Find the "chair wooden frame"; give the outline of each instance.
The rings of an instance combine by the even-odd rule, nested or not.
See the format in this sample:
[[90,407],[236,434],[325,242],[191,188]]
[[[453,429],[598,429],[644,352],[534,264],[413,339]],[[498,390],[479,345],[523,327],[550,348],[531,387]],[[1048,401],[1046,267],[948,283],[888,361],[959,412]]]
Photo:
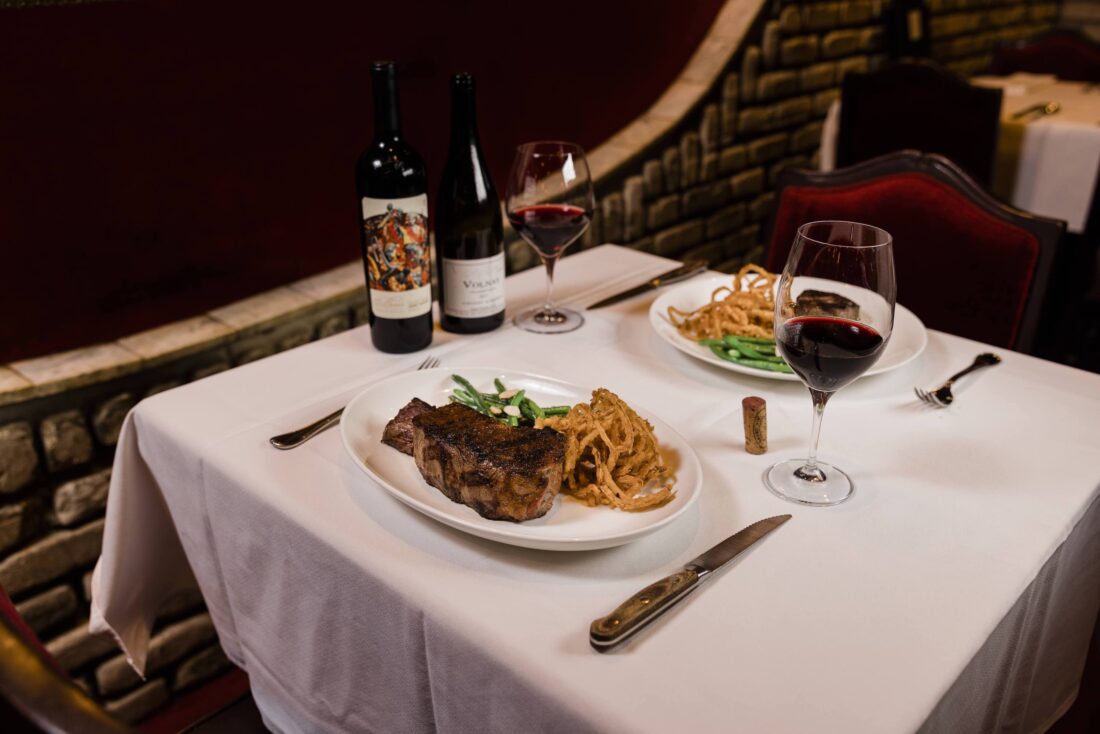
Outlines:
[[943,156],[908,150],[880,157],[842,169],[826,172],[798,169],[786,169],[779,174],[775,191],[776,203],[768,220],[766,246],[771,249],[777,225],[776,218],[785,188],[795,186],[829,189],[869,182],[899,174],[919,173],[944,184],[959,192],[978,208],[1001,220],[1031,233],[1039,243],[1039,252],[1031,284],[1012,348],[1024,352],[1033,352],[1040,323],[1047,305],[1049,286],[1066,225],[1064,221],[1034,215],[1003,203],[995,198],[953,162]]

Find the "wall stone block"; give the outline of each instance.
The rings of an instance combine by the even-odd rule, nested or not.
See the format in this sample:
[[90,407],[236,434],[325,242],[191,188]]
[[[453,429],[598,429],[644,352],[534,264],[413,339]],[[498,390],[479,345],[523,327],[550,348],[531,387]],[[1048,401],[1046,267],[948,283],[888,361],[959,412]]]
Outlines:
[[[149,646],[146,669],[147,673],[156,673],[168,665],[179,660],[215,639],[214,627],[208,614],[203,614],[167,627],[153,637]],[[95,674],[97,687],[101,694],[109,696],[129,690],[139,684],[141,680],[129,665],[124,656],[119,655],[100,665]]]
[[200,683],[207,681],[231,666],[230,662],[219,645],[215,644],[208,647],[184,661],[178,668],[172,685],[173,691],[178,692],[191,688]]
[[822,62],[803,68],[800,72],[800,87],[802,91],[811,91],[831,86],[835,83],[836,77],[836,62]]
[[[538,260],[533,248],[521,239],[512,242],[506,245],[506,260],[512,267],[512,272],[520,271],[534,266]],[[602,212],[597,212],[598,215],[602,218]],[[612,241],[612,238],[608,237],[606,241]]]
[[609,242],[619,242],[623,240],[623,198],[621,193],[614,192],[603,197],[600,202],[602,214],[602,227],[604,239]]
[[654,249],[656,254],[665,256],[677,254],[699,243],[702,239],[704,231],[703,221],[698,220],[692,220],[655,234],[654,240]]
[[659,196],[663,193],[663,167],[660,160],[647,160],[643,167],[643,195],[646,200],[651,200]]
[[111,715],[128,724],[133,724],[141,720],[161,706],[167,701],[169,696],[167,684],[164,679],[154,679],[120,699],[109,701],[103,705],[105,709]]
[[804,96],[787,99],[772,106],[772,118],[769,122],[768,129],[775,129],[805,122],[809,119],[812,113],[812,101],[810,96]]
[[720,144],[720,112],[717,104],[713,103],[704,107],[699,133],[699,139],[703,155],[716,151]]
[[158,383],[154,385],[146,390],[143,397],[147,398],[174,388],[183,384],[182,380],[173,379]]
[[355,326],[360,326],[369,323],[369,318],[370,310],[368,302],[364,302],[354,306],[352,309],[352,316]]
[[680,152],[678,147],[673,147],[665,150],[662,156],[662,161],[664,177],[666,191],[670,193],[677,189],[681,178],[681,171]]
[[687,188],[694,185],[698,182],[700,161],[701,161],[700,141],[698,133],[691,131],[683,136],[680,143],[680,159],[681,171],[680,184],[681,188]]
[[102,519],[75,530],[58,531],[12,555],[0,563],[0,585],[13,596],[33,587],[53,580],[71,571],[90,566],[98,556],[101,548],[104,521]]
[[747,165],[747,154],[745,145],[737,145],[722,149],[719,158],[718,167],[720,175],[726,175],[745,168]]
[[277,346],[279,351],[284,351],[298,347],[311,342],[313,338],[313,329],[311,325],[306,325],[291,331],[280,339]]
[[639,237],[644,233],[646,213],[644,203],[644,195],[643,191],[644,185],[642,176],[631,176],[626,179],[623,188],[623,230],[624,239],[629,242]]
[[706,219],[705,226],[705,236],[709,239],[714,239],[740,228],[746,220],[747,211],[745,203],[737,203],[723,208]]
[[846,25],[858,25],[866,23],[871,20],[874,15],[874,11],[873,4],[866,0],[848,0],[850,1],[840,3],[839,14],[840,23]]
[[792,133],[790,139],[790,150],[793,152],[802,152],[814,150],[818,148],[820,144],[823,127],[823,123],[819,121],[809,123]]
[[780,48],[780,61],[783,66],[799,66],[811,63],[817,59],[819,51],[819,42],[817,36],[802,36],[788,39],[782,42]]
[[869,61],[867,56],[853,56],[837,62],[837,76],[838,80],[842,80],[846,74],[851,72],[862,73],[866,73],[869,69]]
[[647,212],[647,227],[651,230],[661,229],[677,221],[680,217],[680,196],[675,193],[660,199],[650,205]]
[[712,264],[721,261],[725,255],[725,245],[720,241],[715,241],[696,246],[691,248],[680,255],[680,259],[684,261],[693,260],[702,260]]
[[776,71],[764,73],[758,77],[756,95],[759,100],[766,100],[790,95],[798,92],[800,87],[800,75],[798,71],[789,70],[785,71]]
[[735,175],[730,178],[731,193],[733,198],[740,198],[757,194],[762,191],[764,182],[764,168],[754,168]]
[[768,129],[773,118],[772,107],[750,107],[739,112],[738,117],[737,129],[739,134],[749,134]]
[[252,342],[249,346],[239,349],[233,348],[235,363],[238,366],[250,363],[271,356],[275,353],[275,345],[270,343],[256,343]]
[[762,221],[767,219],[771,214],[775,198],[775,194],[769,191],[761,194],[749,203],[748,208],[748,212],[749,218],[753,221]]
[[719,153],[715,152],[704,153],[700,167],[700,183],[706,183],[714,180],[718,176]]
[[802,8],[802,25],[807,30],[820,30],[834,27],[839,23],[840,15],[840,3],[836,2],[808,4]]
[[834,58],[851,54],[860,49],[860,32],[855,30],[841,30],[828,33],[821,40],[821,52],[824,58]]
[[724,179],[713,183],[702,185],[688,190],[682,195],[681,211],[684,216],[691,216],[720,206],[728,201],[731,192],[729,182]]
[[744,50],[740,75],[740,99],[744,102],[751,102],[754,98],[757,78],[760,72],[761,58],[761,49],[756,46],[749,46]]
[[0,506],[0,553],[4,552],[33,535],[41,527],[42,511],[41,505],[35,497],[8,505]]
[[110,483],[111,469],[105,469],[84,477],[61,484],[54,492],[53,499],[54,516],[59,525],[68,526],[92,516],[105,508]]
[[67,585],[54,588],[32,597],[17,605],[16,608],[20,616],[36,634],[40,634],[45,630],[61,622],[75,614],[77,610],[77,595],[72,587]]
[[16,422],[0,426],[0,495],[17,491],[25,486],[32,478],[38,465],[38,456],[35,450],[30,424],[26,422]]
[[864,52],[876,51],[882,48],[884,44],[884,32],[882,28],[878,27],[864,28],[860,32],[859,49]]
[[70,410],[44,418],[40,426],[40,433],[46,458],[47,467],[52,473],[88,462],[92,458],[93,450],[92,438],[83,415],[78,410]]
[[350,321],[350,317],[347,311],[341,311],[326,318],[317,325],[317,338],[322,339],[340,333],[349,329],[351,325]]
[[104,402],[95,409],[92,418],[92,425],[97,439],[105,446],[113,446],[117,443],[119,434],[125,417],[136,401],[133,395],[127,392],[116,396]]
[[720,110],[721,129],[720,132],[720,142],[722,146],[728,146],[733,142],[736,136],[736,131],[738,112],[738,101],[736,97],[724,98],[721,103]]
[[789,136],[781,133],[771,135],[754,140],[747,146],[749,162],[755,165],[782,157],[787,151]]
[[655,251],[653,237],[647,236],[631,242],[627,244],[629,248],[645,252],[654,253]]
[[778,17],[779,27],[781,32],[788,35],[799,33],[802,28],[802,19],[799,7],[795,5],[788,5],[782,9]]
[[67,672],[71,672],[118,649],[113,637],[108,633],[93,634],[88,631],[88,619],[83,619],[65,633],[45,643],[47,650]]
[[197,369],[192,373],[191,378],[193,382],[227,370],[231,367],[228,361],[219,360],[203,367]]
[[761,58],[765,68],[774,68],[778,60],[780,37],[780,27],[778,21],[769,21],[765,23],[762,34],[761,49]]

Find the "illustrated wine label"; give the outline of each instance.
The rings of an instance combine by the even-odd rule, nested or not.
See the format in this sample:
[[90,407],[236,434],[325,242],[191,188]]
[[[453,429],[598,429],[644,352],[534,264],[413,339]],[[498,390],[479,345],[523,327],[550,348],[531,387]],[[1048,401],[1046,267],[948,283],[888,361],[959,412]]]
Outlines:
[[502,252],[486,258],[464,260],[443,258],[442,262],[444,311],[450,316],[458,318],[479,318],[494,315],[505,309],[504,285],[505,271],[505,258]]
[[428,207],[426,193],[418,196],[400,199],[382,199],[363,197],[361,201],[366,247],[366,263],[368,272],[370,307],[374,316],[389,319],[404,319],[422,315],[431,311],[431,269],[428,233]]

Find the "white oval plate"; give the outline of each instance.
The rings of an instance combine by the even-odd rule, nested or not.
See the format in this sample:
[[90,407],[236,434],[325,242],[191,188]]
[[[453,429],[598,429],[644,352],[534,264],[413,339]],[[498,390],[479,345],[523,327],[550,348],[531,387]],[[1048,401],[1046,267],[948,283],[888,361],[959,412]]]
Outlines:
[[[797,375],[763,370],[741,365],[721,359],[712,353],[710,349],[682,336],[668,318],[668,310],[670,306],[683,311],[691,311],[709,302],[712,292],[719,287],[731,285],[732,277],[727,274],[695,279],[662,293],[651,305],[649,317],[651,327],[663,340],[684,353],[708,363],[732,371],[767,379],[790,381],[799,381]],[[898,303],[895,308],[894,329],[882,356],[862,377],[874,375],[900,368],[920,355],[927,345],[927,332],[925,326],[913,312]]]
[[450,376],[457,372],[479,389],[488,390],[497,376],[510,388],[521,388],[541,406],[571,404],[590,400],[592,390],[551,378],[499,369],[464,367],[458,370],[443,368],[405,373],[377,382],[356,396],[345,409],[340,425],[344,446],[355,463],[396,499],[442,523],[480,537],[512,545],[547,550],[570,551],[598,549],[624,544],[653,532],[673,521],[698,499],[701,487],[702,471],[697,457],[688,443],[665,422],[635,405],[637,413],[651,422],[667,461],[676,470],[675,498],[665,506],[633,514],[605,507],[589,507],[569,497],[559,496],[550,511],[541,518],[520,523],[484,519],[468,506],[453,502],[423,479],[412,458],[380,442],[384,427],[413,396],[437,406],[445,405],[454,386]]

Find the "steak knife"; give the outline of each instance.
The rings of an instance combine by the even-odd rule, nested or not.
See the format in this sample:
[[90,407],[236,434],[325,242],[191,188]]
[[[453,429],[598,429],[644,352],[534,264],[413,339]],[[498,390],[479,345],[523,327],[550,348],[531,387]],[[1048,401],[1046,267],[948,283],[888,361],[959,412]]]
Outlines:
[[637,633],[696,588],[715,571],[791,518],[789,513],[760,520],[717,544],[671,575],[652,584],[631,597],[610,614],[592,622],[590,629],[590,645],[599,652],[606,652]]
[[708,266],[707,262],[699,260],[691,260],[676,268],[637,286],[604,299],[587,307],[590,310],[614,304],[635,296],[663,286],[684,280],[706,270]]

